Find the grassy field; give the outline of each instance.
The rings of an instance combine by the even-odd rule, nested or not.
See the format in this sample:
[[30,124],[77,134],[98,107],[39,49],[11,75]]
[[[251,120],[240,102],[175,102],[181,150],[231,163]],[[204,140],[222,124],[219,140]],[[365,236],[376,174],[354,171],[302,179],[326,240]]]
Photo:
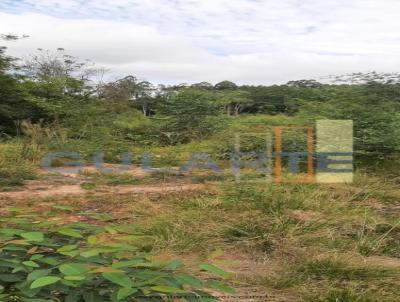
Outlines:
[[[226,301],[398,301],[400,289],[400,203],[399,178],[387,173],[359,168],[352,184],[297,184],[251,181],[236,182],[229,172],[218,174],[201,171],[192,174],[159,172],[143,173],[137,168],[122,174],[97,172],[91,169],[75,174],[62,167],[61,173],[50,173],[38,168],[37,154],[43,154],[47,149],[41,145],[14,141],[0,145],[1,159],[1,213],[3,217],[34,217],[39,220],[55,221],[61,225],[73,226],[82,222],[112,228],[116,232],[140,234],[141,238],[137,243],[141,250],[151,253],[155,258],[165,260],[179,258],[185,262],[187,271],[201,278],[209,277],[198,269],[198,263],[211,263],[232,275],[224,281],[236,290],[235,297],[225,298]],[[205,141],[179,146],[152,148],[156,156],[155,166],[176,166],[194,150],[210,151],[224,150],[227,134],[221,133]],[[244,117],[227,129],[232,133],[238,129],[255,131]],[[282,117],[259,117],[256,122],[275,119],[282,124]],[[145,150],[137,147],[132,149],[138,153]],[[227,162],[220,155],[222,167]]]

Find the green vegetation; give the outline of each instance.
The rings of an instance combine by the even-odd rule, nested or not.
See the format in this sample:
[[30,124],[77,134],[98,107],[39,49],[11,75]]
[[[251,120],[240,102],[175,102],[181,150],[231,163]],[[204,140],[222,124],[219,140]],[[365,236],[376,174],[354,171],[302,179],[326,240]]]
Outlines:
[[[398,154],[400,147],[399,82],[382,80],[379,74],[358,75],[358,83],[323,84],[313,80],[291,81],[284,85],[262,86],[238,85],[227,80],[214,85],[204,82],[190,85],[156,86],[131,75],[109,83],[96,83],[91,80],[96,68],[89,63],[67,55],[62,49],[52,52],[40,50],[24,63],[7,56],[3,47],[0,52],[0,238],[0,300],[36,302],[53,301],[148,301],[151,297],[173,302],[173,296],[186,296],[179,301],[211,301],[221,295],[255,295],[254,301],[265,301],[265,295],[272,301],[399,301],[400,245]],[[266,181],[267,173],[244,168],[241,182],[237,182],[230,168],[230,156],[236,149],[235,135],[240,133],[240,152],[263,151],[274,126],[313,125],[316,119],[353,119],[355,150],[355,180],[349,184],[325,184],[275,183]],[[219,172],[196,168],[186,171],[178,169],[198,152],[205,152],[221,168]],[[306,136],[303,130],[285,130],[283,145],[285,151],[306,151]],[[41,167],[43,156],[60,151],[65,154],[50,161],[55,171],[47,171]],[[120,173],[114,169],[129,157],[134,166]],[[67,163],[76,161],[83,164],[84,170],[72,173]],[[103,160],[105,171],[98,171],[93,165],[95,158]],[[147,163],[153,168],[145,172],[140,167]]]
[[[98,70],[91,64],[68,55],[61,48],[53,52],[41,50],[22,63],[7,56],[3,47],[0,53],[0,130],[3,138],[38,135],[42,137],[41,146],[46,145],[47,151],[60,150],[76,151],[90,158],[96,150],[103,151],[106,161],[117,161],[119,154],[129,151],[129,146],[157,147],[198,142],[228,129],[240,130],[234,127],[246,121],[254,125],[311,124],[317,119],[353,119],[355,126],[355,149],[360,157],[370,154],[387,155],[399,151],[399,110],[400,98],[398,81],[385,81],[379,74],[371,73],[357,83],[331,84],[322,84],[312,80],[291,81],[284,85],[262,86],[237,85],[226,80],[214,85],[204,82],[191,85],[157,86],[130,75],[114,82],[102,84],[94,83],[91,79]],[[41,133],[26,133],[27,120],[33,128],[40,126]],[[264,115],[277,116],[276,120],[264,119]],[[15,39],[19,37],[8,36],[2,38]],[[287,116],[294,117],[295,121]]]
[[[284,301],[288,298],[295,300],[320,301],[398,301],[398,287],[400,250],[398,241],[399,227],[398,215],[394,214],[398,205],[392,202],[399,196],[396,182],[359,174],[354,183],[346,185],[289,184],[285,185],[248,183],[237,186],[233,182],[209,183],[201,190],[182,194],[178,191],[152,195],[120,195],[54,196],[50,198],[28,198],[2,206],[2,274],[13,274],[23,280],[1,283],[6,289],[16,286],[12,293],[16,295],[29,274],[37,270],[52,269],[50,276],[61,278],[57,283],[41,290],[37,297],[48,296],[46,290],[54,290],[59,295],[65,294],[69,283],[59,269],[63,263],[78,263],[89,268],[84,280],[71,280],[75,282],[84,282],[86,292],[95,280],[104,286],[104,296],[118,292],[120,286],[102,277],[102,272],[92,272],[97,268],[115,266],[122,261],[136,261],[143,265],[122,268],[125,274],[132,277],[134,286],[139,277],[148,272],[165,276],[154,283],[139,286],[133,298],[141,292],[162,295],[162,291],[153,293],[150,288],[161,285],[175,288],[175,293],[180,293],[182,288],[174,278],[184,273],[201,282],[203,290],[209,293],[216,288],[229,295],[234,287],[238,295],[245,295],[249,286],[257,295],[272,294],[274,301]],[[202,262],[223,268],[224,272],[211,268],[220,278],[204,274]],[[169,270],[164,268],[176,258],[188,265]],[[184,289],[191,292],[201,289],[190,283]],[[42,263],[48,258],[54,258],[62,263]],[[30,267],[30,260],[41,267]],[[80,292],[83,287],[74,287],[74,292]],[[44,241],[30,241],[35,236]],[[91,180],[96,184],[101,180]]]
[[[202,301],[214,301],[213,297],[201,290],[205,287],[214,288],[218,290],[232,292],[233,290],[216,280],[210,280],[205,283],[198,279],[182,272],[183,263],[179,260],[174,260],[164,263],[150,260],[148,255],[134,242],[146,240],[145,236],[127,231],[127,226],[122,227],[100,226],[84,223],[69,224],[60,226],[57,220],[50,221],[34,213],[30,214],[11,211],[12,216],[1,218],[3,226],[0,233],[2,251],[0,255],[0,279],[2,283],[0,296],[2,300],[17,301],[50,301],[54,300],[73,301],[127,301],[127,298],[139,300],[151,299],[168,300],[168,294],[179,294],[186,297],[188,301],[195,299]],[[211,264],[203,264],[199,268],[225,277],[229,275]],[[64,210],[69,207],[56,207]]]

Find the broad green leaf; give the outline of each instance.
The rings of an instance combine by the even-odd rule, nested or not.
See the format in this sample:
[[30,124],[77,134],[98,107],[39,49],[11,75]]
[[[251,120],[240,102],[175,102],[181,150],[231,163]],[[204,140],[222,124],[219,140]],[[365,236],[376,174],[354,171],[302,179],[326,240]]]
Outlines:
[[13,269],[11,273],[14,274],[15,274],[21,271],[24,272],[26,272],[26,268],[25,267],[21,265],[22,266],[19,266]]
[[80,253],[81,256],[87,258],[88,258],[99,255],[100,251],[99,249],[90,249],[92,250],[87,250]]
[[0,267],[3,268],[13,268],[13,269],[18,267],[21,265],[18,263],[9,263],[5,261],[0,261]]
[[44,269],[42,270],[36,270],[29,273],[27,277],[27,281],[33,281],[39,278],[49,275],[51,272],[51,270],[49,269]]
[[20,261],[16,259],[3,259],[5,260],[0,260],[0,266],[3,267],[11,267],[13,268],[20,264]]
[[60,252],[60,254],[71,257],[75,257],[79,255],[79,251],[77,250],[73,250],[75,251],[65,252]]
[[24,251],[25,253],[26,249],[22,247],[10,246],[6,246],[2,248],[2,250],[9,251]]
[[21,233],[20,236],[30,241],[41,242],[44,240],[44,234],[41,232],[28,232],[24,233]]
[[85,279],[87,277],[83,276],[73,275],[68,275],[70,276],[65,276],[64,279],[70,281],[81,281]]
[[219,276],[224,278],[228,278],[231,277],[231,274],[227,272],[226,272],[219,268],[211,264],[202,264],[198,266],[201,270],[210,272],[215,274]]
[[106,279],[110,281],[123,287],[128,287],[129,289],[132,285],[132,281],[131,280],[126,274],[122,273],[102,273],[102,276]]
[[31,255],[30,260],[34,260],[32,261],[40,259],[44,257],[44,255],[40,254],[36,254],[32,256]]
[[76,263],[67,263],[65,264],[64,264],[59,267],[59,271],[65,275],[69,276],[73,276],[85,274],[88,270],[84,265]]
[[31,289],[38,288],[53,284],[61,280],[61,278],[53,276],[46,276],[38,279],[33,282],[32,283],[30,287]]
[[15,286],[23,295],[32,298],[30,297],[35,297],[37,294],[41,289],[42,288],[31,289],[29,288],[30,282],[31,281],[26,281],[19,283],[15,284]]
[[123,287],[118,290],[117,297],[118,300],[121,300],[128,297],[139,290],[135,289],[137,288],[133,288]]
[[0,274],[0,281],[9,282],[18,282],[24,280],[21,277],[15,274]]
[[58,258],[52,257],[42,257],[44,258],[37,259],[37,261],[43,263],[48,264],[54,266],[58,265],[60,262],[56,259]]
[[64,279],[61,279],[60,282],[63,285],[65,285],[69,287],[75,288],[79,287],[79,282],[75,281],[77,280],[72,281]]
[[66,245],[58,249],[57,248],[57,252],[69,252],[74,250],[78,247],[77,246],[76,244],[72,245]]
[[32,261],[24,261],[21,263],[25,265],[25,266],[37,268],[40,267],[36,262]]

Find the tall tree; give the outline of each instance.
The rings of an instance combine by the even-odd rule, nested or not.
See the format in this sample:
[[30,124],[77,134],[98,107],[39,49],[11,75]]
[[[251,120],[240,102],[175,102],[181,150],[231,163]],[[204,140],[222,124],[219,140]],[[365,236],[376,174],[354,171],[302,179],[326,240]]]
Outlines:
[[220,90],[233,90],[237,88],[237,85],[234,83],[230,81],[225,80],[218,83],[214,86],[215,89]]
[[132,102],[133,106],[141,110],[143,115],[147,116],[151,114],[158,98],[156,98],[158,90],[148,81],[142,81],[138,80],[135,76],[130,75],[118,80],[114,82],[108,83],[102,86],[100,95],[104,98],[109,99],[122,101],[127,100]]
[[32,89],[37,96],[49,99],[61,99],[65,96],[79,97],[87,99],[93,91],[93,87],[89,86],[90,77],[96,73],[97,69],[88,60],[82,61],[75,57],[67,54],[63,48],[59,48],[55,51],[38,49],[37,52],[26,59],[22,69],[32,82],[37,85]]
[[167,142],[171,144],[182,143],[188,142],[193,139],[199,139],[213,131],[217,125],[217,120],[212,118],[218,115],[214,94],[202,90],[192,89],[186,89],[169,97],[162,103],[161,112],[166,118],[163,125],[162,130]]
[[234,115],[238,115],[247,107],[252,105],[253,101],[250,96],[250,93],[246,91],[236,90],[234,91],[230,91],[222,93],[220,98],[218,98],[217,103],[221,105],[228,116],[234,114]]

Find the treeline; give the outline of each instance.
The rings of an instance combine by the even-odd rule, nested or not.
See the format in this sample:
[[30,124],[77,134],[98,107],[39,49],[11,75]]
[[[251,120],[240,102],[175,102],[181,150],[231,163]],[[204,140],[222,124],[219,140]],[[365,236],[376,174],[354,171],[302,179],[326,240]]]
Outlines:
[[[169,85],[156,85],[132,76],[127,76],[115,81],[102,81],[105,70],[95,67],[90,61],[82,61],[65,53],[64,49],[53,51],[39,50],[33,55],[24,60],[8,57],[3,46],[0,51],[0,136],[14,136],[20,133],[22,121],[28,120],[32,123],[50,124],[56,122],[63,123],[70,128],[80,124],[78,120],[95,119],[109,111],[120,114],[130,110],[139,110],[143,117],[155,120],[155,123],[149,124],[141,120],[150,130],[150,135],[157,136],[162,143],[171,144],[184,143],[207,136],[218,129],[220,121],[226,117],[246,114],[295,115],[311,121],[318,118],[353,119],[355,127],[355,140],[356,148],[369,152],[395,152],[400,150],[400,116],[400,87],[398,74],[355,74],[350,77],[336,77],[337,84],[323,84],[313,80],[290,81],[284,85],[263,86],[238,85],[230,81],[222,81],[214,85],[206,82],[191,84]],[[18,38],[10,35],[2,39],[14,39]]]

